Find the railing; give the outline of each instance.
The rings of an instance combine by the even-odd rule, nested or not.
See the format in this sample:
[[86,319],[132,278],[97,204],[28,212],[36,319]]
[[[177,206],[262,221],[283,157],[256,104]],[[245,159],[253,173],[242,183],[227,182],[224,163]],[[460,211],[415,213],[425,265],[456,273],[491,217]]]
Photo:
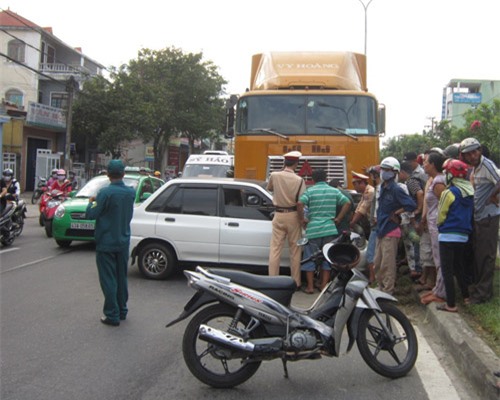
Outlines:
[[93,75],[90,70],[82,66],[78,65],[69,65],[58,63],[40,63],[39,67],[40,71],[45,73],[66,74],[88,74]]

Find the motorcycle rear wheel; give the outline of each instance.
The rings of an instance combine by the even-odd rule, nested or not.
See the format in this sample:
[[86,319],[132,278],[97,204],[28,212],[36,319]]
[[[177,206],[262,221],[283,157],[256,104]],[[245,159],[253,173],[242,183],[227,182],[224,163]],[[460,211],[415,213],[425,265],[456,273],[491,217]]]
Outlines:
[[[254,375],[260,366],[261,361],[245,363],[246,359],[240,355],[234,355],[233,351],[199,339],[198,335],[199,325],[205,324],[211,327],[227,331],[231,322],[237,311],[236,309],[223,304],[215,304],[200,311],[189,323],[184,334],[183,343],[183,353],[186,364],[193,375],[203,383],[216,388],[229,388],[234,387],[246,381]],[[237,327],[241,328],[247,325],[250,318],[243,313]],[[262,336],[257,328],[252,337],[256,338]]]
[[373,310],[365,310],[361,316],[359,322],[358,328],[357,346],[362,357],[371,369],[383,376],[394,379],[404,376],[412,369],[416,361],[418,350],[418,343],[414,329],[407,317],[393,304],[385,302],[380,302],[379,305],[382,311],[379,314],[383,322],[394,336],[394,339],[388,336],[376,318]]

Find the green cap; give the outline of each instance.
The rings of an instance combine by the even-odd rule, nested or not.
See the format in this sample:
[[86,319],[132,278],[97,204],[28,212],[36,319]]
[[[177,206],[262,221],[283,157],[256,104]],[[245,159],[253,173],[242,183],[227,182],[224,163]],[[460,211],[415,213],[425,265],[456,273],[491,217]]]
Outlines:
[[118,173],[123,174],[124,172],[125,167],[123,163],[120,159],[114,159],[110,161],[107,168],[108,173]]

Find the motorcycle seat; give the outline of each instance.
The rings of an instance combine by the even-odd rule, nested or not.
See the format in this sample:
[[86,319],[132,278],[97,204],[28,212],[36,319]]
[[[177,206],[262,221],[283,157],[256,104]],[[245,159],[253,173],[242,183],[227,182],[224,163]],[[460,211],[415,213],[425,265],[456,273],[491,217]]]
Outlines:
[[286,290],[295,291],[296,287],[295,281],[289,276],[262,276],[242,271],[227,269],[210,268],[209,272],[229,279],[233,282],[252,289],[261,290]]

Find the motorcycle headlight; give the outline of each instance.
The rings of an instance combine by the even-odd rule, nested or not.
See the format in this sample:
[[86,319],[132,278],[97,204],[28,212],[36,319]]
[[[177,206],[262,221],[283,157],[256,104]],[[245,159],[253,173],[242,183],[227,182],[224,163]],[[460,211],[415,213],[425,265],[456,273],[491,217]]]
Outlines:
[[65,207],[62,205],[61,205],[56,209],[55,213],[55,217],[58,218],[63,218],[65,214]]
[[52,208],[56,207],[61,204],[61,201],[57,200],[52,200],[47,203],[47,208]]

